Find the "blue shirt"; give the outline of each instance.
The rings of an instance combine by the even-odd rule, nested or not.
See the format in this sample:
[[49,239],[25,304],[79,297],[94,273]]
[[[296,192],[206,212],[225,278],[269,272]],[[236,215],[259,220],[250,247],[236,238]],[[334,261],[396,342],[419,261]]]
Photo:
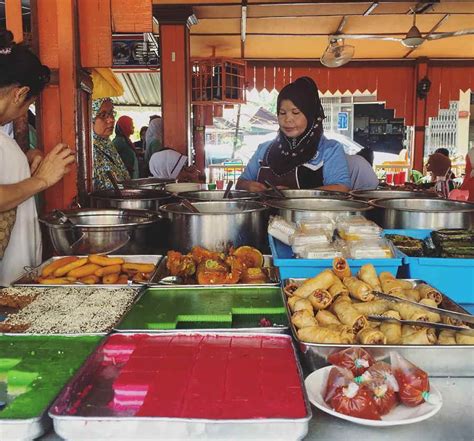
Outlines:
[[[351,183],[348,166],[343,147],[341,143],[335,140],[328,139],[323,135],[320,140],[316,155],[307,163],[313,171],[323,166],[323,182],[324,186],[329,185],[344,185],[350,189]],[[259,145],[255,153],[250,160],[240,178],[244,180],[252,181],[256,181],[258,172],[266,152],[272,142],[272,140]]]

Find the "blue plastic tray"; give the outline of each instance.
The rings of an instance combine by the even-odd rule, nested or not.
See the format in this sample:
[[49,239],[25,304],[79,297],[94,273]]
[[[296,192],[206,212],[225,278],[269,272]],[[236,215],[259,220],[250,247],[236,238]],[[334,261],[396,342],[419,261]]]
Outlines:
[[[474,304],[474,259],[458,258],[415,257],[404,255],[403,260],[408,272],[407,277],[417,279],[421,279],[433,286],[456,302],[470,304]],[[418,230],[406,229],[401,230],[385,230],[385,234],[399,234],[419,239],[423,239],[428,238],[432,230],[422,229]]]
[[[274,266],[278,267],[281,279],[296,278],[307,278],[315,276],[325,269],[332,268],[332,259],[303,259],[295,258],[291,248],[269,234],[269,243],[272,254]],[[347,261],[353,273],[357,273],[361,266],[370,263],[374,265],[378,273],[386,271],[396,275],[402,264],[402,254],[396,257],[389,259],[348,259]]]

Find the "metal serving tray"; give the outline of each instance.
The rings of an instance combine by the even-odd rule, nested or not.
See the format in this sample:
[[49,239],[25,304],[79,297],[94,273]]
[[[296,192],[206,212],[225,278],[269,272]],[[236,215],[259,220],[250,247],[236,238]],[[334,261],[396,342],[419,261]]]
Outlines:
[[[190,297],[186,304],[191,306],[200,301],[201,305],[205,306],[205,310],[198,312],[194,315],[208,314],[212,308],[212,304],[219,295],[230,296],[232,292],[244,291],[256,296],[263,295],[263,291],[273,290],[282,292],[281,287],[258,285],[243,285],[206,286],[200,285],[196,286],[167,286],[165,291],[164,287],[152,286],[141,291],[139,297],[123,316],[119,323],[113,330],[122,333],[151,333],[204,332],[259,333],[289,334],[289,327],[286,314],[284,324],[280,325],[275,324],[271,327],[249,327],[193,328],[170,328],[162,327],[154,329],[147,327],[146,315],[154,312],[152,304],[159,302],[159,297],[165,297],[171,291],[170,295],[173,301],[173,308],[176,310],[183,299],[179,297]],[[153,295],[158,297],[155,303],[146,297]],[[262,313],[262,318],[267,315],[276,313]],[[164,307],[158,313],[165,313]],[[285,308],[283,300],[280,307]],[[182,315],[187,313],[193,311],[183,311]],[[204,297],[201,301],[199,297]],[[163,298],[163,303],[167,302]],[[232,307],[240,307],[236,305]]]
[[[295,327],[291,322],[291,312],[288,306],[286,296],[282,290],[292,334],[297,343],[306,367],[312,371],[328,365],[327,358],[332,353],[351,346],[362,346],[378,360],[389,361],[390,351],[396,351],[409,360],[427,371],[430,376],[444,376],[474,377],[474,345],[360,345],[322,344],[302,342],[298,338]],[[465,309],[443,294],[443,302],[440,307],[463,313],[470,314]],[[283,286],[289,283],[301,284],[305,279],[286,279]],[[426,282],[416,279],[404,279],[417,284]]]
[[[128,285],[121,284],[123,285],[113,284],[109,285],[99,284],[95,284],[87,285],[78,283],[74,283],[63,285],[50,285],[40,284],[35,281],[39,276],[43,268],[54,261],[64,257],[71,257],[69,256],[54,256],[33,269],[25,267],[26,273],[12,283],[13,286],[38,287],[52,287],[63,286],[76,287],[80,286],[99,287],[124,287]],[[126,262],[143,263],[152,263],[156,265],[156,267],[150,279],[150,282],[156,280],[156,276],[159,264],[163,257],[162,255],[110,255],[110,257],[118,257],[123,258]],[[128,286],[137,287],[142,285],[129,281]],[[80,255],[80,258],[88,256],[86,255]]]
[[169,286],[178,287],[183,287],[188,288],[193,287],[214,286],[218,287],[239,286],[274,286],[280,284],[279,268],[273,266],[273,260],[271,255],[264,255],[264,265],[263,269],[267,275],[269,281],[267,283],[259,284],[247,284],[241,283],[230,285],[200,285],[196,283],[194,284],[178,284],[180,283],[172,284],[161,284],[160,281],[164,278],[170,276],[169,270],[167,268],[167,258],[166,256],[161,260],[153,277],[150,283],[157,287]]
[[[64,439],[87,441],[93,439],[127,440],[132,439],[183,439],[244,440],[269,439],[290,441],[303,439],[307,433],[312,414],[304,385],[302,370],[293,344],[292,344],[306,408],[306,417],[297,419],[254,419],[220,420],[188,418],[153,417],[120,416],[111,414],[111,410],[105,406],[90,406],[90,416],[71,416],[67,414],[71,403],[76,403],[80,394],[91,381],[96,376],[103,358],[101,347],[92,355],[66,386],[50,408],[49,415],[53,420],[55,432]],[[199,335],[199,332],[180,332],[179,334],[188,334]],[[292,339],[287,335],[273,336],[285,339]],[[239,334],[239,336],[254,336],[258,334]]]

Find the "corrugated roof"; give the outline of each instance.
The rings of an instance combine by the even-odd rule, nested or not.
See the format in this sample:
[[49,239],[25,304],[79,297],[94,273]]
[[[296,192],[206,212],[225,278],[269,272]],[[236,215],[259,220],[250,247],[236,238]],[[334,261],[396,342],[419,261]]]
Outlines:
[[140,72],[126,73],[122,71],[120,72],[114,72],[121,82],[125,90],[124,96],[112,98],[115,104],[122,106],[144,106],[161,107],[161,89],[160,72]]

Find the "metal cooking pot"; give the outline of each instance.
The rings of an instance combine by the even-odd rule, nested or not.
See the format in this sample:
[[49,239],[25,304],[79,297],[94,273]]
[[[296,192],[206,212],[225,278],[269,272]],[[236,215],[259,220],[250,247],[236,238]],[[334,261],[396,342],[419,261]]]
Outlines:
[[376,222],[381,226],[385,228],[396,229],[428,229],[451,228],[474,228],[474,204],[468,202],[447,200],[443,199],[408,199],[398,198],[396,199],[383,199],[370,201],[369,203],[376,208],[377,217]]
[[434,192],[421,191],[399,190],[395,190],[382,189],[378,190],[359,190],[351,191],[350,193],[355,199],[368,201],[376,199],[399,198],[438,198],[439,196]]
[[54,213],[50,213],[40,218],[40,222],[45,226],[54,248],[59,255],[80,255],[101,253],[136,254],[158,254],[163,245],[160,233],[160,222],[163,218],[153,211],[141,210],[90,209],[63,210],[66,216],[74,225],[67,223],[62,223]]
[[[283,189],[279,191],[281,191],[286,198],[296,199],[301,198],[317,198],[340,199],[350,199],[351,197],[350,193],[336,191],[313,189]],[[271,190],[265,190],[262,194],[265,199],[280,199],[280,197],[275,191]]]
[[325,216],[334,219],[340,215],[351,215],[356,214],[367,215],[373,208],[365,202],[361,201],[318,198],[300,198],[298,199],[282,199],[265,201],[265,205],[271,208],[272,212],[279,215],[288,221],[296,222],[301,220],[319,216]]
[[170,248],[182,252],[187,252],[195,245],[203,246],[212,250],[224,251],[231,245],[235,246],[248,245],[253,246],[264,252],[268,250],[267,233],[268,215],[269,209],[257,201],[230,201],[217,201],[195,202],[191,204],[201,212],[199,213],[192,213],[184,206],[179,203],[166,204],[160,207],[160,212],[171,221],[169,225],[170,230],[168,234]]
[[[183,192],[178,195],[192,201],[222,201],[225,191],[223,190],[203,190],[201,191],[195,191]],[[241,190],[231,190],[230,195],[231,195],[230,200],[236,199],[241,200],[260,200],[261,196],[259,193],[254,193]]]
[[163,191],[150,189],[133,189],[128,188],[120,190],[121,196],[118,196],[114,189],[94,191],[90,195],[91,205],[95,208],[109,208],[132,209],[158,210],[159,206],[163,204],[171,201],[171,195],[168,193]]
[[125,181],[121,181],[120,184],[125,188],[138,188],[149,189],[164,190],[166,184],[176,182],[176,179],[170,179],[151,177],[146,178],[132,179]]

